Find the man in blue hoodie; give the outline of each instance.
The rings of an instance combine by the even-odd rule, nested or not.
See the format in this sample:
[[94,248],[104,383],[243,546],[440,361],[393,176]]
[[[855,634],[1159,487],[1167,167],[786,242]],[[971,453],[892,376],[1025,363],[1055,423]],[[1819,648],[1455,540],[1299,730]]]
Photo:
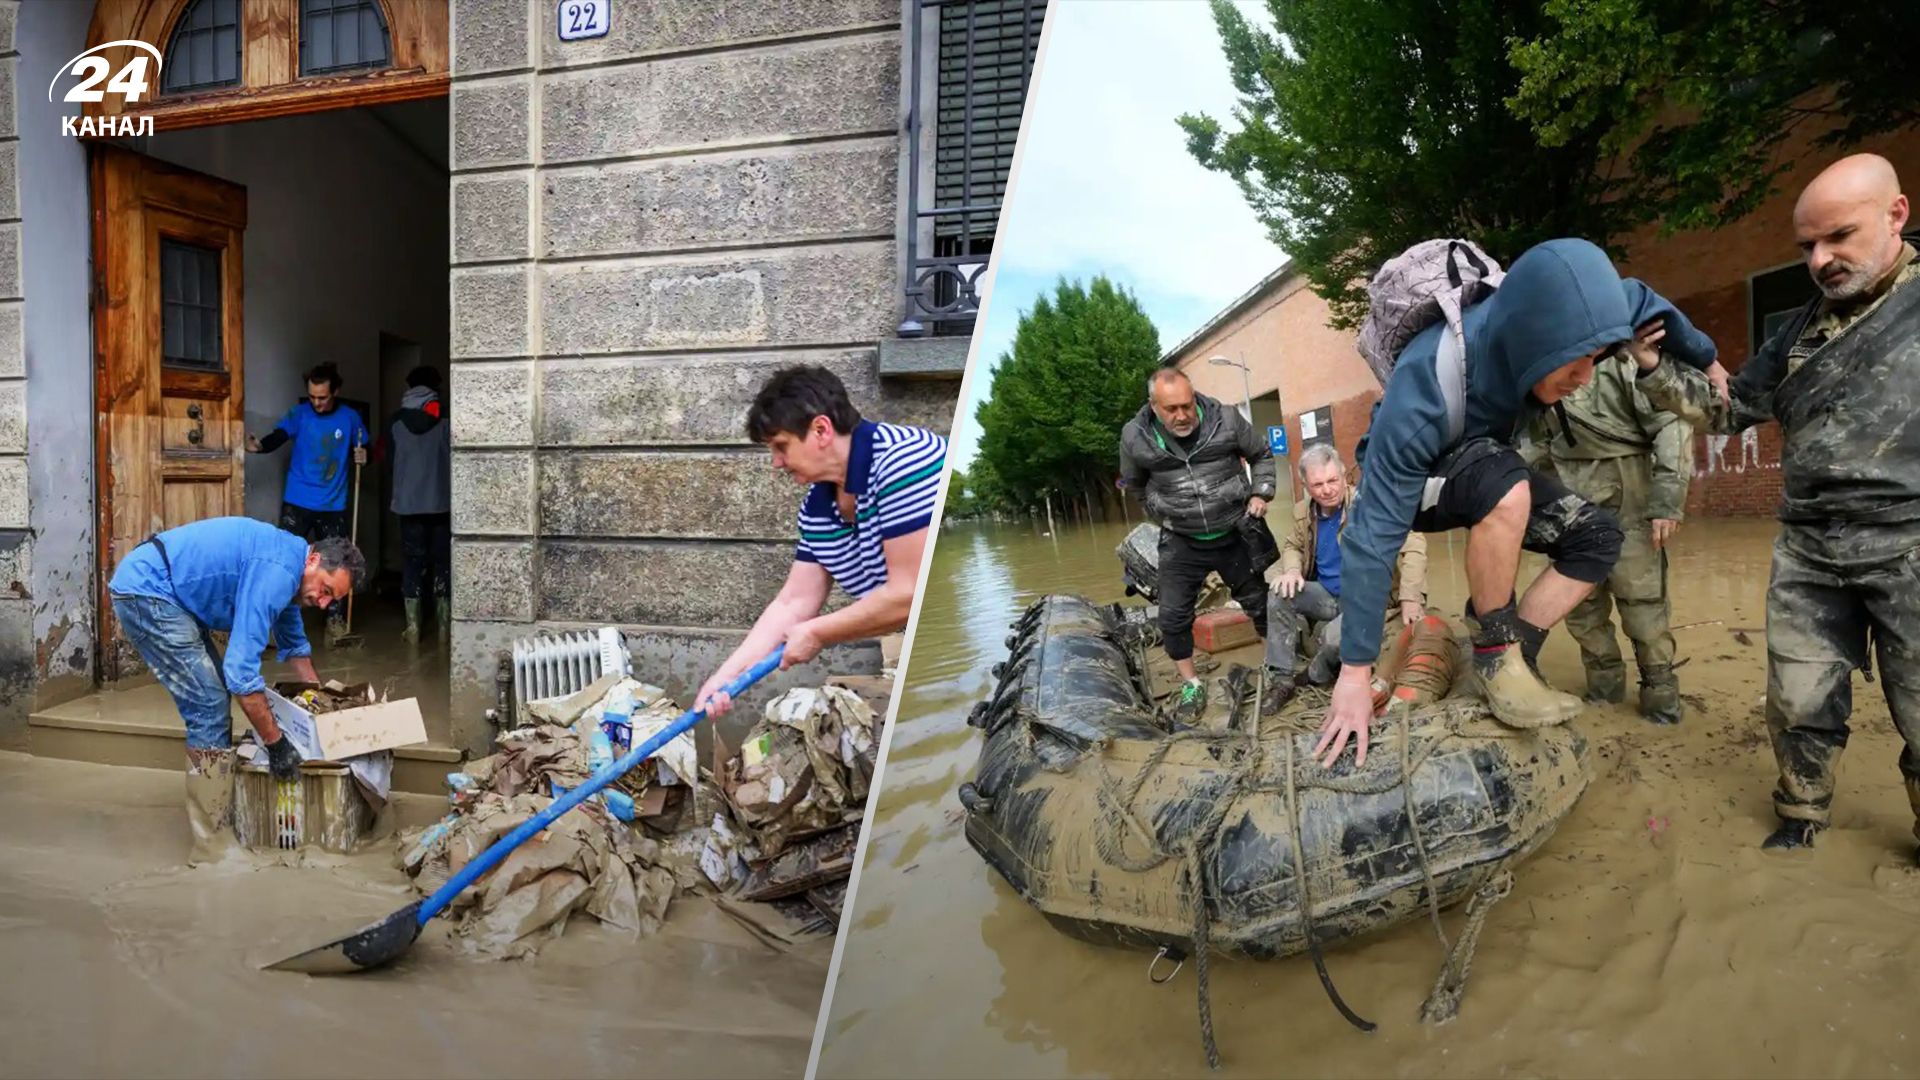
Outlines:
[[[108,585],[113,614],[121,630],[174,701],[186,728],[187,802],[194,843],[190,863],[216,858],[230,832],[234,762],[229,699],[235,696],[266,749],[274,776],[292,778],[301,756],[278,727],[266,697],[260,659],[270,640],[301,682],[318,682],[299,608],[332,608],[363,582],[366,569],[362,555],[347,538],[328,538],[311,545],[300,537],[249,518],[227,517],[203,520],[159,533],[136,546],[118,565]],[[224,657],[217,659],[211,633],[229,634]]]
[[[1360,452],[1364,476],[1341,544],[1345,601],[1356,610],[1386,610],[1392,566],[1409,531],[1468,530],[1466,557],[1476,681],[1495,716],[1512,726],[1535,727],[1568,720],[1582,709],[1579,700],[1546,687],[1533,667],[1546,633],[1608,575],[1621,551],[1622,531],[1611,514],[1569,491],[1555,479],[1530,471],[1512,444],[1535,410],[1550,406],[1591,379],[1595,361],[1630,343],[1638,326],[1664,319],[1667,351],[1702,369],[1714,361],[1715,346],[1670,303],[1637,280],[1622,279],[1603,251],[1585,240],[1561,239],[1534,246],[1513,263],[1495,294],[1463,311],[1466,380],[1464,431],[1455,439],[1436,360],[1446,322],[1427,327],[1401,350]],[[1375,619],[1344,622],[1340,648],[1342,667],[1316,750],[1330,766],[1353,737],[1363,763],[1372,713],[1372,668],[1380,652],[1382,627]],[[1552,561],[1516,605],[1514,589],[1522,548],[1548,555]]]

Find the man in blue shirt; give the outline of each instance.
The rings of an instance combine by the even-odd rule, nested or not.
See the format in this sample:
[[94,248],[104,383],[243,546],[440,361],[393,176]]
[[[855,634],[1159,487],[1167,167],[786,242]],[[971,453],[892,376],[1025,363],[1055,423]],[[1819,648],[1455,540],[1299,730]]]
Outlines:
[[[318,365],[306,373],[308,399],[293,406],[265,438],[247,437],[248,452],[272,453],[290,442],[292,446],[279,523],[280,528],[310,541],[348,536],[348,463],[365,464],[370,435],[359,413],[351,407],[342,408],[337,392],[344,383],[335,364],[329,362]],[[344,630],[344,607],[331,613],[328,629],[330,642]]]
[[[731,707],[730,697],[719,689],[784,642],[783,668],[810,661],[826,646],[902,631],[910,613],[945,462],[946,439],[924,429],[863,420],[839,378],[821,366],[800,366],[778,370],[757,395],[747,415],[747,435],[771,450],[774,466],[808,488],[798,514],[799,540],[789,578],[738,647],[696,693],[694,702],[716,718]],[[855,600],[847,606],[821,614],[835,583]]]
[[[234,756],[228,698],[234,695],[267,751],[275,777],[294,777],[301,755],[279,730],[267,700],[259,660],[270,639],[301,682],[319,682],[301,620],[300,607],[333,608],[365,580],[363,555],[346,538],[328,538],[311,545],[300,537],[243,516],[203,520],[163,532],[139,544],[120,562],[108,586],[114,615],[123,633],[172,697],[186,726],[188,811],[194,839],[190,863],[214,859],[224,847],[231,823]],[[212,632],[229,634],[223,659],[216,660]]]
[[[1316,444],[1303,452],[1299,470],[1309,498],[1296,503],[1293,522],[1283,546],[1267,604],[1267,688],[1261,704],[1264,714],[1274,714],[1290,700],[1300,685],[1297,675],[1299,624],[1302,617],[1320,628],[1314,636],[1306,681],[1319,687],[1331,683],[1340,670],[1339,647],[1343,622],[1343,563],[1339,541],[1353,503],[1353,490],[1338,452],[1331,444]],[[1427,550],[1424,537],[1412,532],[1406,539],[1394,566],[1391,595],[1394,599],[1385,617],[1410,626],[1425,615]]]

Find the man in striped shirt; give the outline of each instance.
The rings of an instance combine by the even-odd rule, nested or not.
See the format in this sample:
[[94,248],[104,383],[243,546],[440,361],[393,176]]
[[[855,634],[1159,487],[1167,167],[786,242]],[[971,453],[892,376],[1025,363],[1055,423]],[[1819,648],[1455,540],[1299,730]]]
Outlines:
[[[783,668],[807,662],[828,645],[885,635],[906,627],[945,461],[946,439],[928,430],[861,419],[840,379],[822,366],[800,366],[778,370],[759,392],[747,416],[747,435],[771,450],[774,466],[808,487],[798,514],[799,540],[789,578],[740,645],[700,689],[694,700],[712,716],[725,714],[732,702],[718,689],[784,642]],[[854,602],[829,614],[821,613],[836,582]]]

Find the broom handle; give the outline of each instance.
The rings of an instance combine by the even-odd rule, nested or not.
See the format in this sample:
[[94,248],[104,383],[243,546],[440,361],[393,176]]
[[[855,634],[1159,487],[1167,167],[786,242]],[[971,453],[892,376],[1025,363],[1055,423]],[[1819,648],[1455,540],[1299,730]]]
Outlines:
[[[354,474],[353,489],[350,495],[352,505],[350,542],[357,550],[357,523],[360,504],[359,496],[361,473],[361,464],[356,460],[354,464]],[[351,633],[354,594],[358,590],[352,590],[349,594],[346,617],[346,631]],[[355,449],[358,450],[363,444],[363,434],[356,433]]]
[[[523,842],[651,756],[668,742],[693,727],[706,716],[703,709],[690,709],[674,722],[599,771],[578,787],[572,789],[472,860],[457,874],[422,903],[416,915],[417,922],[423,926],[471,884],[494,867]],[[737,696],[779,667],[784,651],[783,646],[726,685],[722,691],[731,697]]]

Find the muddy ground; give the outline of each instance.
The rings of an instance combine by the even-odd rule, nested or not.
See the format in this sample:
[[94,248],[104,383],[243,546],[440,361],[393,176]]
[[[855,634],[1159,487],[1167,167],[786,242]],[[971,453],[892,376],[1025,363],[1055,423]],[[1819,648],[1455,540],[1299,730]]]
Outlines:
[[[1920,873],[1912,869],[1912,822],[1895,764],[1898,745],[1877,687],[1856,678],[1855,733],[1841,766],[1833,827],[1811,853],[1762,854],[1757,843],[1774,825],[1768,795],[1775,772],[1760,708],[1764,687],[1764,593],[1774,526],[1771,521],[1693,521],[1680,533],[1671,568],[1682,685],[1691,713],[1678,729],[1649,726],[1627,706],[1593,708],[1579,721],[1595,747],[1595,783],[1541,853],[1518,869],[1515,892],[1492,910],[1458,1020],[1433,1028],[1416,1019],[1441,960],[1430,926],[1418,921],[1330,951],[1327,963],[1345,999],[1380,1028],[1363,1035],[1334,1013],[1307,959],[1216,962],[1212,996],[1225,1076],[1900,1076],[1919,1071]],[[1032,529],[969,526],[944,531],[937,546],[821,1058],[821,1077],[1204,1075],[1191,967],[1166,987],[1146,981],[1148,954],[1089,946],[1058,934],[988,869],[963,841],[955,787],[971,774],[979,744],[965,714],[988,690],[1009,624],[1034,597],[1056,590],[1120,600],[1115,527],[1042,536]],[[1465,592],[1456,552],[1433,538],[1433,607],[1457,620]],[[1576,648],[1557,631],[1543,659],[1548,678],[1576,692],[1583,685]]]
[[[805,1068],[831,941],[792,955],[772,953],[705,901],[677,899],[661,934],[634,944],[580,916],[532,962],[493,962],[457,953],[437,922],[397,965],[378,971],[334,979],[259,970],[259,965],[337,937],[410,903],[414,895],[385,842],[349,859],[316,854],[297,867],[242,857],[211,867],[184,868],[188,844],[180,773],[0,755],[0,1045],[0,1076],[296,1077],[317,1076],[799,1076]],[[444,799],[412,807],[413,818],[438,816]]]

